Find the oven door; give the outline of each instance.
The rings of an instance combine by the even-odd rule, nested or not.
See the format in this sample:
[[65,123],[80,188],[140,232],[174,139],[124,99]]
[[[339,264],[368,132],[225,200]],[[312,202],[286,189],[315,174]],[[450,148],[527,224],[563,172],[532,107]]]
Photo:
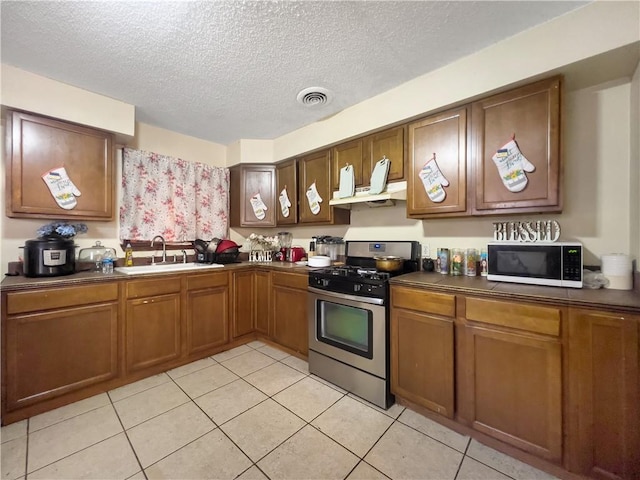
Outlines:
[[382,299],[371,298],[331,292],[309,286],[309,349],[384,379],[386,375],[387,350],[386,341],[386,308]]

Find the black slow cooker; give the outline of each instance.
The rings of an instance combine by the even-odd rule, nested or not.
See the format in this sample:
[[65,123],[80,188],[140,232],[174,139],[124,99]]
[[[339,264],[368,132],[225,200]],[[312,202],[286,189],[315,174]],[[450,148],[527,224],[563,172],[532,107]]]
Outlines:
[[75,245],[74,240],[55,236],[45,236],[40,238],[26,241],[24,248],[24,275],[30,277],[48,277],[66,275],[74,273],[75,269]]

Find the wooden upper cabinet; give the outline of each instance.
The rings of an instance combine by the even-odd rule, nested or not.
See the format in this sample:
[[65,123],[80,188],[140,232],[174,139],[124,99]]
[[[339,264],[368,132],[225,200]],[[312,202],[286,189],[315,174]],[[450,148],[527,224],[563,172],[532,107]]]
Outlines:
[[[277,225],[289,225],[296,224],[298,220],[298,168],[296,159],[286,161],[276,164],[276,221]],[[284,189],[291,205],[288,208],[288,215],[285,216],[279,199]]]
[[[435,115],[413,123],[408,126],[409,146],[409,165],[407,201],[407,217],[412,218],[423,218],[436,214],[440,216],[447,214],[454,216],[468,214],[467,197],[467,109],[464,107]],[[441,181],[441,190],[429,193],[419,174],[424,166],[434,158],[437,169],[432,169],[433,173],[430,178],[435,181],[439,178],[434,174],[439,170],[448,185]]]
[[[299,181],[298,185],[299,205],[299,223],[304,224],[348,224],[350,219],[350,210],[340,209],[335,209],[329,205],[329,201],[332,197],[331,180],[331,150],[324,150],[301,158],[298,163],[299,169]],[[315,183],[316,189],[322,200],[319,204],[319,211],[313,212],[307,193],[312,184]]]
[[[472,103],[473,156],[475,164],[475,204],[473,214],[494,214],[498,213],[556,211],[562,211],[560,148],[560,78],[554,77]],[[492,158],[513,136],[525,161],[518,159],[500,172]]]
[[405,180],[405,147],[405,126],[400,126],[370,135],[365,138],[365,160],[363,166],[363,185],[370,185],[370,181],[371,175],[376,164],[384,156],[390,160],[390,165],[387,179],[388,182]]
[[[6,182],[6,214],[10,217],[25,217],[83,220],[99,220],[108,221],[114,218],[113,212],[115,176],[114,163],[114,135],[108,132],[24,112],[8,111],[6,125]],[[74,196],[76,204],[73,208],[65,209],[58,204],[42,177],[45,173],[62,166],[81,195]]]
[[[240,164],[230,168],[230,227],[272,227],[276,225],[276,206],[277,202],[276,187],[276,175],[275,166],[271,164]],[[251,199],[258,194],[266,208],[256,209],[252,206]]]
[[363,186],[363,169],[364,147],[364,143],[363,139],[356,139],[333,147],[332,152],[332,190],[339,190],[340,170],[347,165],[352,165],[354,169],[354,178],[356,186]]
[[340,169],[349,164],[354,166],[355,186],[370,186],[371,175],[377,162],[385,157],[391,161],[387,181],[399,181],[405,179],[404,157],[405,126],[399,126],[338,145],[332,148],[332,190],[339,190]]

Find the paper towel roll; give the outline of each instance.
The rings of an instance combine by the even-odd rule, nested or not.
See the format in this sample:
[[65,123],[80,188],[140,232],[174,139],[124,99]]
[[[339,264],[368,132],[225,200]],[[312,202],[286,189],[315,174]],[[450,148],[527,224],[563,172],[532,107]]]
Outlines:
[[633,287],[632,260],[629,255],[616,253],[618,254],[608,254],[602,256],[602,272],[609,281],[609,285],[605,287],[610,289],[631,290]]
[[627,290],[631,290],[633,287],[633,279],[631,273],[626,275],[605,275],[608,280],[609,280],[609,284],[604,287],[610,289]]

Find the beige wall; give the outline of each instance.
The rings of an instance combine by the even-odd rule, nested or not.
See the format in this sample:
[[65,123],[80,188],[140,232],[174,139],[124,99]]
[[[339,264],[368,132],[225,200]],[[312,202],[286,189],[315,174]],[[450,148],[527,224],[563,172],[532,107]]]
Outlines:
[[273,150],[274,142],[271,140],[262,140],[242,139],[228,146],[227,153],[226,165],[230,166],[242,163],[271,163],[274,159],[274,154]]
[[37,113],[114,132],[126,136],[133,136],[134,132],[135,106],[123,102],[55,81],[2,63],[1,68],[1,80],[0,103],[5,106]]
[[[617,252],[637,255],[637,250],[631,246],[633,236],[637,243],[637,233],[633,233],[630,219],[632,215],[632,196],[638,189],[638,174],[630,178],[631,160],[630,154],[631,130],[629,121],[631,100],[631,85],[626,79],[570,92],[564,98],[564,207],[562,215],[524,215],[500,217],[480,217],[459,219],[413,220],[406,218],[404,201],[393,207],[370,208],[362,205],[353,205],[351,225],[340,227],[297,227],[291,229],[296,243],[306,246],[311,236],[318,234],[342,235],[349,240],[417,240],[429,245],[431,252],[440,247],[480,248],[492,240],[493,221],[552,219],[558,220],[562,228],[562,240],[583,242],[585,246],[585,263],[600,264],[600,255]],[[239,228],[236,233],[247,236],[250,232]],[[634,214],[637,222],[637,207]]]
[[[616,252],[640,255],[638,243],[638,215],[633,198],[638,189],[638,173],[628,175],[638,160],[637,145],[633,153],[632,142],[637,139],[638,120],[631,121],[633,106],[637,109],[637,66],[634,88],[626,75],[601,84],[603,64],[588,62],[606,52],[631,44],[640,42],[637,20],[640,14],[640,2],[595,2],[583,8],[495,45],[345,110],[327,120],[310,125],[274,140],[274,154],[276,160],[290,157],[349,137],[453,104],[508,85],[566,70],[571,75],[566,84],[590,86],[567,91],[564,100],[564,119],[565,205],[562,215],[545,215],[540,218],[556,218],[563,226],[563,240],[581,240],[586,246],[585,263],[598,265],[601,254]],[[406,219],[403,202],[393,207],[370,209],[364,205],[353,206],[351,225],[342,227],[296,227],[291,229],[297,243],[306,246],[311,236],[317,234],[341,235],[348,239],[418,240],[429,245],[432,251],[439,247],[479,247],[491,240],[493,218],[476,218],[415,221]],[[252,232],[245,229],[235,229],[236,241]],[[533,215],[502,218],[509,220],[538,219]],[[574,68],[581,63],[590,67]]]
[[[219,166],[245,162],[261,162],[286,158],[395,122],[482,94],[490,90],[547,74],[565,65],[640,41],[637,25],[639,2],[596,2],[579,10],[491,47],[346,110],[335,116],[271,141],[243,140],[227,147],[142,124],[135,124],[135,136],[127,141],[132,147]],[[633,79],[622,77],[617,80],[570,91],[565,96],[564,149],[565,175],[565,208],[561,215],[540,217],[559,219],[565,238],[583,241],[587,249],[586,263],[598,263],[601,254],[617,251],[640,257],[638,190],[640,179],[638,163],[638,105],[640,77],[637,67]],[[432,247],[480,247],[491,239],[491,218],[411,220],[405,218],[405,203],[399,202],[397,206],[373,209],[360,205],[353,208],[351,225],[330,227],[293,227],[294,242],[306,247],[311,236],[319,234],[339,235],[349,239],[418,240]],[[78,122],[78,111],[92,110],[91,124],[103,129],[112,109],[110,99],[90,93],[94,108],[86,109],[87,92],[46,79],[32,80],[21,92],[22,99],[39,99],[25,109]],[[4,270],[8,261],[16,260],[26,239],[35,238],[35,230],[46,221],[9,219],[2,216],[0,227],[2,242],[0,264]],[[76,238],[81,247],[91,245],[97,239],[110,246],[117,245],[118,221],[110,222],[91,222],[89,234]],[[66,93],[66,101],[51,107],[46,100],[53,91]],[[247,229],[234,229],[231,233],[233,239],[240,242],[252,232]],[[2,99],[8,98],[4,86],[9,71],[3,66]],[[4,211],[4,195],[2,191],[0,206]],[[274,228],[263,233],[274,233],[282,229]],[[4,161],[0,173],[4,175]]]
[[214,166],[222,167],[226,166],[227,147],[223,145],[184,135],[164,129],[141,123],[136,122],[136,128],[135,137],[130,141],[126,145],[132,148],[180,158],[184,160],[193,161],[204,163]]
[[544,24],[502,41],[428,74],[416,78],[398,87],[346,109],[324,121],[318,122],[275,139],[274,152],[276,160],[287,158],[353,136],[441,108],[448,105],[485,94],[490,91],[528,79],[543,76],[569,65],[629,44],[640,41],[638,22],[640,15],[640,2],[595,2]]
[[635,266],[636,271],[640,271],[640,159],[640,62],[635,71],[630,84],[630,167],[629,174],[630,194],[629,198],[630,210],[629,225],[630,223],[630,251],[630,255],[635,258],[636,263]]
[[[177,157],[185,160],[205,163],[216,166],[225,166],[226,158],[226,147],[222,145],[187,136],[156,127],[136,122],[135,127],[135,137],[126,142],[129,147]],[[8,218],[2,214],[0,224],[0,229],[2,241],[0,252],[0,270],[3,274],[8,261],[16,261],[23,255],[20,247],[24,245],[25,240],[37,237],[36,230],[49,221],[44,219],[22,219]],[[75,242],[80,248],[92,246],[98,239],[104,245],[116,248],[119,255],[123,255],[119,246],[119,222],[117,218],[110,222],[85,222],[89,228],[88,233],[76,237]],[[120,199],[121,159],[121,150],[118,149],[116,166],[117,184],[116,198]],[[5,209],[4,181],[2,182],[0,198],[0,208],[3,213]],[[4,120],[3,118],[1,137],[3,159],[5,154],[4,143]],[[4,178],[4,160],[0,166],[0,177]],[[116,218],[119,207],[119,203],[116,207]]]

